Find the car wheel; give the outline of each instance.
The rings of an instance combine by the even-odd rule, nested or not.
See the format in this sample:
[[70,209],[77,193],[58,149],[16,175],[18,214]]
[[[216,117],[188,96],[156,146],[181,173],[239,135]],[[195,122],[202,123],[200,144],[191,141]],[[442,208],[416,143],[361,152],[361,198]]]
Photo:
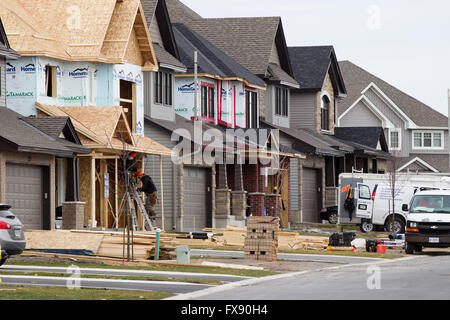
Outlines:
[[362,220],[361,224],[360,225],[360,230],[364,233],[368,233],[373,231],[374,230],[374,226],[370,221],[366,220]]
[[338,220],[338,216],[337,212],[331,212],[328,218],[328,222],[331,224],[337,224]]
[[414,254],[414,250],[417,248],[415,246],[407,242],[405,244],[405,253],[408,254]]
[[5,258],[1,259],[0,260],[0,266],[1,266],[5,263],[7,259]]
[[393,220],[393,222],[391,217],[390,217],[387,218],[386,227],[386,231],[388,232],[397,234],[398,233],[404,233],[405,229],[405,224],[401,218],[395,217]]
[[423,250],[423,246],[416,246],[415,251],[421,253]]

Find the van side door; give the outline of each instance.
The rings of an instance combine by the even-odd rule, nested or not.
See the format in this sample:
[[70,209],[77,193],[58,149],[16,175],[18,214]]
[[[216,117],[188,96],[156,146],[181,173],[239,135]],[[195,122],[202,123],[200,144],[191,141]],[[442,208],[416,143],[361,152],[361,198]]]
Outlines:
[[365,184],[358,184],[358,190],[356,212],[356,217],[359,218],[370,219],[372,218],[373,204],[371,191],[369,186]]

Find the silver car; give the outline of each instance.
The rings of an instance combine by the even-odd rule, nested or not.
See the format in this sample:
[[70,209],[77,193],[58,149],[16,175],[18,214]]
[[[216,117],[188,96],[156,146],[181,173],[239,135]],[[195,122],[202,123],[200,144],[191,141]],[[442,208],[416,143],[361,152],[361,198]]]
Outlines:
[[0,204],[0,245],[1,251],[0,266],[4,264],[8,257],[12,255],[17,255],[21,254],[24,250],[26,245],[26,240],[24,234],[24,227],[20,220],[10,211],[11,206],[4,204]]

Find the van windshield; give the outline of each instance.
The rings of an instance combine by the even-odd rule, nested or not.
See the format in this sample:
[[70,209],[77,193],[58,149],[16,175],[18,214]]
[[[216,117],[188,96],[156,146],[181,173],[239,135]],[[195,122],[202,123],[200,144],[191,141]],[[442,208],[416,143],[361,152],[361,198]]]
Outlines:
[[410,213],[450,213],[450,195],[419,195],[415,196],[411,206]]

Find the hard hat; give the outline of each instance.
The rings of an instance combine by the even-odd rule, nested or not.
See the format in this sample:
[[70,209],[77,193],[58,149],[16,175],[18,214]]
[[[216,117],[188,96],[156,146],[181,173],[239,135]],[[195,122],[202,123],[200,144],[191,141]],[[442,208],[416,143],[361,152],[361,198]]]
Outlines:
[[130,155],[132,158],[136,157],[137,153],[135,152],[131,152]]
[[144,172],[140,171],[137,173],[138,178],[139,177],[141,176],[144,175]]

